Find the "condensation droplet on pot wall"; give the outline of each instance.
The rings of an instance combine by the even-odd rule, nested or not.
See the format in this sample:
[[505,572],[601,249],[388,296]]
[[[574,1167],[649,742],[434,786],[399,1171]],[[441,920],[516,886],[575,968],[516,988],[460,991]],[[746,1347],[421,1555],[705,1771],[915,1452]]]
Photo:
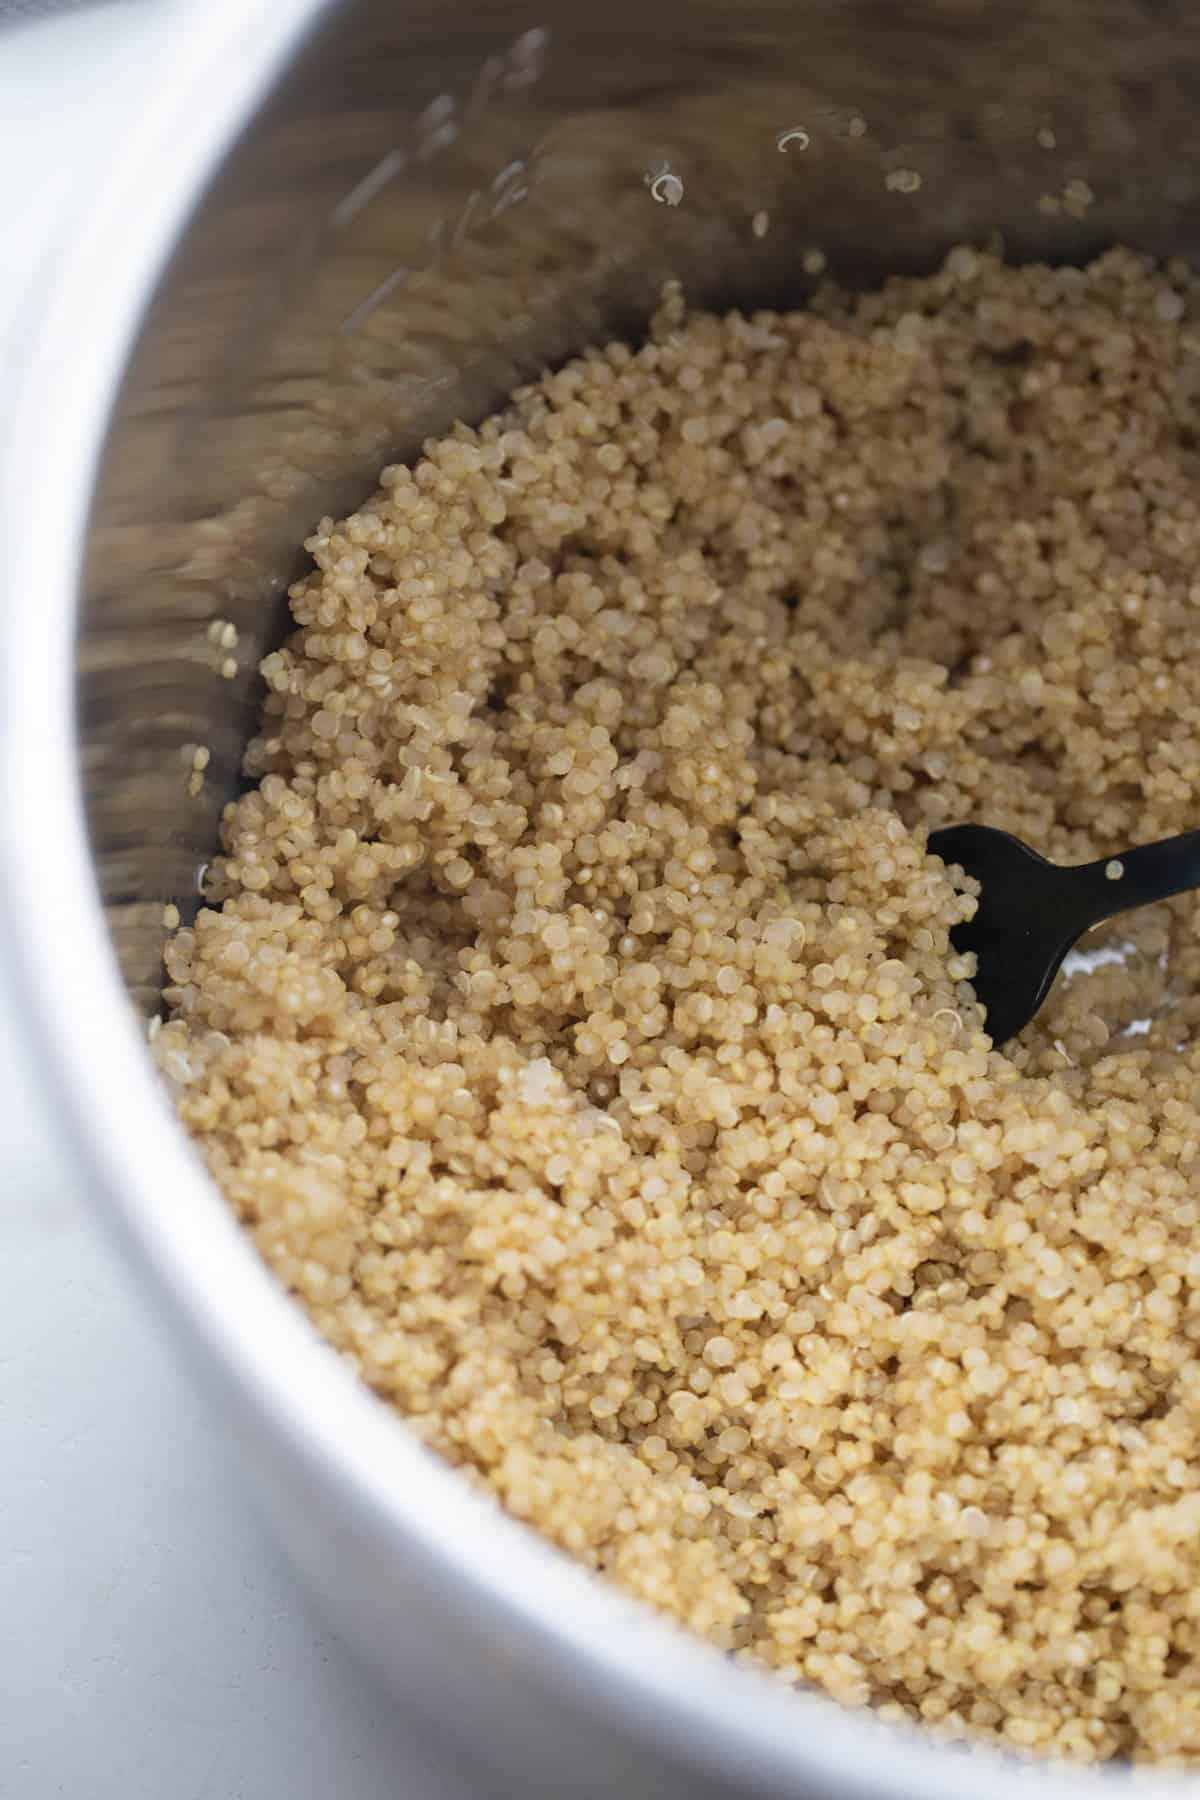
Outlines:
[[669,164],[663,163],[658,169],[647,174],[644,180],[650,191],[651,196],[656,202],[672,207],[679,206],[684,196],[684,186],[682,180],[671,168]]

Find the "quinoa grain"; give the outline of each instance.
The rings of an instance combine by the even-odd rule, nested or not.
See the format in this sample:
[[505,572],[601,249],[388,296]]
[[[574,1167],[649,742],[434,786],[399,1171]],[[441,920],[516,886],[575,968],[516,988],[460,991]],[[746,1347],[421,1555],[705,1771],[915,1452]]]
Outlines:
[[852,1703],[1041,1754],[1180,1762],[1200,1754],[1197,1622],[1200,1431],[1199,942],[1190,898],[1128,919],[1016,1043],[996,1052],[948,933],[975,904],[964,880],[925,853],[930,826],[977,818],[1067,861],[1193,826],[1200,697],[1192,624],[1200,520],[1194,426],[1200,367],[1181,334],[1187,283],[1119,250],[1084,269],[1012,268],[963,247],[935,274],[852,296],[828,285],[794,315],[692,316],[669,289],[644,348],[598,347],[516,395],[505,413],[429,444],[348,521],[322,520],[291,598],[295,632],[261,664],[269,699],[196,916],[166,946],[168,1016],[152,1048],[218,1184],[317,1327],[427,1441],[558,1544],[723,1647]]

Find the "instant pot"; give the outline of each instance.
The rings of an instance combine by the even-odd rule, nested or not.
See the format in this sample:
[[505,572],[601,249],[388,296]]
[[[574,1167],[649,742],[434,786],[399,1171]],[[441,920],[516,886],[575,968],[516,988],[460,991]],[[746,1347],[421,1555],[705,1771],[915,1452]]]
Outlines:
[[27,320],[15,404],[0,422],[0,947],[20,994],[27,1041],[85,1191],[118,1235],[210,1393],[282,1538],[342,1629],[393,1686],[475,1752],[496,1792],[588,1800],[813,1796],[885,1800],[1097,1793],[1128,1776],[1051,1768],[939,1743],[756,1675],[666,1625],[508,1519],[424,1448],[338,1363],[261,1265],[177,1124],[145,1048],[157,1002],[166,905],[192,913],[262,694],[256,664],[279,637],[305,534],[368,495],[376,472],[460,418],[478,420],[515,386],[595,340],[639,334],[665,280],[678,277],[695,305],[796,305],[825,273],[852,284],[932,267],[955,242],[1001,245],[1010,256],[1083,260],[1113,241],[1186,258],[1200,240],[1200,10],[1183,0],[495,0],[195,0],[176,9],[111,166],[96,170],[75,238]]

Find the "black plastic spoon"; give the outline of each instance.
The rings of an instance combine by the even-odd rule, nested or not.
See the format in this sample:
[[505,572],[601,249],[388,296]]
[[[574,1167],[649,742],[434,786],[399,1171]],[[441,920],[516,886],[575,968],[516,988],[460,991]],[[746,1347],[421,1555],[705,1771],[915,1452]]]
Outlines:
[[1200,886],[1200,831],[1124,851],[1118,856],[1067,868],[1050,863],[1014,836],[991,827],[968,824],[931,832],[927,848],[948,864],[957,864],[982,884],[975,917],[951,930],[955,950],[976,953],[975,993],[987,1011],[987,1030],[996,1044],[1016,1035],[1038,1011],[1066,954],[1085,931],[1114,916]]

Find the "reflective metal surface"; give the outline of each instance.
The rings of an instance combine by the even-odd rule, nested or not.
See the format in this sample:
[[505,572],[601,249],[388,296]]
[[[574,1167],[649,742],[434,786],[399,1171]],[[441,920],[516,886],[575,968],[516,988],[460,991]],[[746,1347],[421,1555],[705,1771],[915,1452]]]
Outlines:
[[[0,880],[7,955],[25,997],[29,1036],[88,1185],[126,1240],[221,1403],[286,1539],[350,1632],[392,1679],[475,1740],[503,1790],[572,1795],[936,1794],[1096,1789],[1106,1778],[1023,1772],[993,1756],[950,1751],[736,1671],[593,1582],[463,1488],[337,1367],[256,1262],[166,1111],[126,1001],[156,1005],[163,901],[192,907],[259,698],[254,665],[282,627],[282,596],[307,530],[365,495],[376,471],[458,417],[479,417],[516,383],[601,335],[637,332],[664,278],[678,275],[694,300],[743,306],[801,299],[819,264],[853,282],[932,264],[955,241],[1001,239],[1011,254],[1080,258],[1117,237],[1161,254],[1188,254],[1200,237],[1200,14],[1182,0],[774,0],[581,3],[200,0],[180,7],[172,57],[137,113],[58,285],[30,326],[23,398],[0,430],[0,514],[12,593],[0,646]],[[211,751],[202,781],[191,778],[195,747]]]

